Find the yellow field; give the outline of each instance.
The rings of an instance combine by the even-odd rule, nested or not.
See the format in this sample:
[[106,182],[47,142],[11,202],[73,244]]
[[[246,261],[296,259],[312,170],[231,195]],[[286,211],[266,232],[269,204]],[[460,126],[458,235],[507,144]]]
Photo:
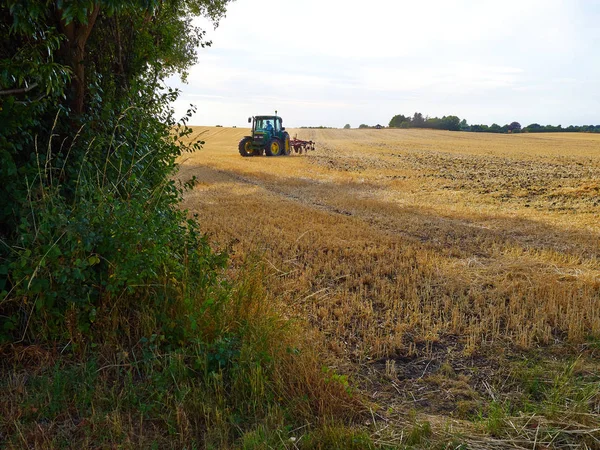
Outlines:
[[[472,416],[497,388],[508,400],[524,388],[509,383],[540,371],[543,382],[552,387],[567,367],[575,377],[569,358],[577,358],[578,368],[591,375],[599,368],[593,363],[600,338],[600,136],[587,134],[498,135],[420,130],[293,130],[299,138],[316,140],[317,150],[307,155],[241,158],[236,143],[249,130],[196,127],[192,138],[207,141],[202,151],[181,158],[180,180],[187,181],[196,175],[199,184],[185,195],[184,206],[197,215],[202,228],[221,246],[231,248],[235,271],[248,256],[259,253],[272,272],[264,284],[287,316],[300,318],[320,333],[339,369],[359,379],[363,391],[389,409],[413,407],[435,415]],[[600,426],[596,409],[600,408],[600,390],[576,403],[570,393],[585,391],[574,382],[572,390],[551,392],[564,403],[554,409],[584,411],[574,426]],[[540,348],[567,356],[566,366],[548,364],[523,372],[504,365]],[[518,435],[528,434],[525,425]]]
[[591,335],[600,336],[600,220],[600,136],[587,134],[499,135],[416,130],[296,130],[299,138],[316,140],[318,149],[307,156],[240,158],[236,142],[249,130],[218,128],[196,128],[193,137],[207,141],[204,150],[182,159],[181,180],[197,176],[199,185],[186,195],[184,206],[199,215],[201,226],[223,244],[231,244],[237,258],[259,250],[274,272],[269,284],[272,294],[284,298],[291,314],[299,313],[327,335],[335,353],[361,359],[416,354],[450,338],[456,348],[467,354],[483,345],[499,341],[525,348],[558,340],[578,343]]

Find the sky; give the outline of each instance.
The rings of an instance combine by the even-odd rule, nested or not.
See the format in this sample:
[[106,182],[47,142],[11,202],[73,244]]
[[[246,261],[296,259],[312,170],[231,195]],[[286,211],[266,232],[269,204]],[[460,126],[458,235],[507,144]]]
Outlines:
[[198,21],[212,41],[212,47],[199,50],[197,64],[190,69],[187,85],[174,78],[169,80],[170,85],[181,89],[183,95],[173,104],[178,117],[182,117],[190,104],[196,105],[198,111],[189,123],[193,125],[247,126],[247,118],[252,115],[280,113],[287,127],[312,126],[342,127],[348,123],[354,128],[362,124],[388,124],[393,115],[420,112],[425,116],[457,115],[470,123],[503,124],[517,120],[524,126],[531,123],[562,125],[600,124],[600,0],[370,0],[237,0],[229,4],[227,14],[216,29],[203,19]]

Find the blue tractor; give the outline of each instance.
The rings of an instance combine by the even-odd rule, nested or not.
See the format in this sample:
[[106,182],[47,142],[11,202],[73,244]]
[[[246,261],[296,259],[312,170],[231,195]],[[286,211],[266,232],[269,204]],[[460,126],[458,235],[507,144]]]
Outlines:
[[248,123],[252,123],[252,134],[241,139],[238,146],[240,155],[245,157],[266,155],[271,156],[289,155],[291,151],[290,141],[290,137],[282,125],[282,118],[276,115],[270,115],[268,116],[255,116],[248,119]]

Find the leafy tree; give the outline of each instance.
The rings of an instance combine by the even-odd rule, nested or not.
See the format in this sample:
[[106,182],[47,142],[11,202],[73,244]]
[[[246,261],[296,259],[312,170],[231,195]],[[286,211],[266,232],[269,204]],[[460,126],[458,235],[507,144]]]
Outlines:
[[543,127],[540,124],[536,123],[532,123],[524,128],[523,131],[535,133],[533,132],[539,132],[543,131]]
[[351,128],[350,124],[347,124],[342,128],[346,129],[350,129]]
[[417,128],[424,127],[425,125],[426,120],[421,113],[415,112],[411,120],[411,126]]
[[[175,128],[170,105],[178,92],[164,88],[162,81],[176,72],[185,77],[187,68],[196,61],[196,46],[210,45],[192,19],[200,14],[218,22],[229,0],[32,0],[28,2],[9,0],[0,5],[0,203],[0,342],[15,339],[25,342],[56,339],[77,342],[105,333],[132,338],[142,330],[133,326],[142,309],[155,311],[156,326],[166,335],[183,337],[192,317],[181,320],[185,305],[176,303],[186,292],[178,280],[191,277],[187,287],[201,291],[214,282],[210,269],[222,264],[222,258],[211,253],[192,222],[176,207],[182,191],[172,181],[177,158],[186,148],[179,139],[192,131],[183,126]],[[113,315],[113,327],[108,331],[95,320],[102,312]],[[151,286],[164,286],[159,292]]]
[[389,127],[404,128],[408,128],[412,127],[421,128],[429,128],[456,131],[461,130],[461,126],[468,128],[465,120],[461,121],[459,117],[451,115],[440,118],[436,117],[426,117],[425,119],[421,113],[415,113],[412,118],[402,115],[397,115],[392,118],[389,123]]
[[389,125],[390,128],[399,128],[403,126],[403,124],[405,124],[409,125],[410,123],[410,118],[400,114],[401,115],[396,115],[390,120]]
[[441,128],[445,130],[453,131],[457,131],[460,130],[460,118],[456,116],[444,116],[441,120]]
[[363,129],[370,128],[370,126],[366,124],[360,124],[359,127],[359,129]]
[[515,121],[516,122],[512,122],[509,126],[508,124],[508,130],[512,132],[520,132],[522,127],[521,127],[520,123]]
[[493,123],[489,128],[489,132],[496,133],[501,133],[502,131],[502,127],[499,125],[495,123]]
[[471,131],[476,132],[487,132],[489,131],[489,127],[487,125],[483,124],[474,124],[476,125],[471,125]]
[[443,129],[443,124],[442,119],[435,117],[432,118],[428,117],[425,122],[423,126],[423,127],[435,129]]

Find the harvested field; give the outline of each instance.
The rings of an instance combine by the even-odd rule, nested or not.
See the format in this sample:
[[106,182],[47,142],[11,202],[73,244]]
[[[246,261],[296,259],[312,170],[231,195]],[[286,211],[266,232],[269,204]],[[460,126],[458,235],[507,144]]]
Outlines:
[[[317,151],[302,156],[241,158],[237,152],[237,142],[248,130],[197,127],[192,137],[206,141],[203,151],[182,157],[180,180],[199,179],[196,187],[185,195],[184,206],[197,215],[203,229],[222,245],[231,248],[234,261],[241,261],[257,251],[273,271],[266,282],[270,295],[281,300],[287,315],[304,319],[327,340],[331,354],[345,371],[360,379],[365,392],[389,406],[411,403],[420,411],[457,417],[481,411],[483,399],[525,389],[514,380],[514,366],[504,363],[543,354],[536,367],[546,367],[552,354],[555,362],[577,358],[586,377],[598,369],[594,359],[600,333],[600,136],[580,133],[499,135],[419,130],[295,130],[289,134],[317,141]],[[582,408],[588,428],[598,423],[599,395],[588,397]],[[447,394],[446,401],[437,401],[429,394],[437,389]],[[509,371],[502,390],[493,384]],[[421,402],[412,394],[420,389]]]

